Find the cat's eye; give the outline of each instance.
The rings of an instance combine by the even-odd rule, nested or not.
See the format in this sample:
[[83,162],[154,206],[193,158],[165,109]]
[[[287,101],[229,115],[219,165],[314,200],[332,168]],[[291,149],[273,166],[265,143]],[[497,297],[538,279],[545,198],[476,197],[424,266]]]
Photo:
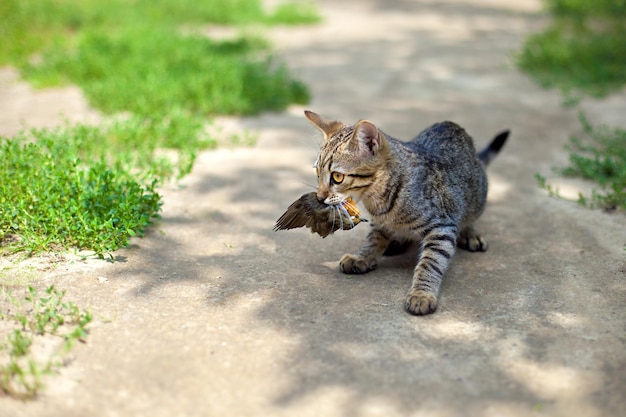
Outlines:
[[344,179],[344,174],[335,171],[331,173],[331,177],[332,183],[336,184],[340,184]]

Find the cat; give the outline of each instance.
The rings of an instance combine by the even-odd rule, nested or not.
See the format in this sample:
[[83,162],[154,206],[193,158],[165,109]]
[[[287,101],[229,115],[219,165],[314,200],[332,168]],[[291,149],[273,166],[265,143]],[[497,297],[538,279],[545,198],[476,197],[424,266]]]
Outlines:
[[438,123],[426,129],[409,142],[397,140],[379,130],[375,124],[367,120],[360,120],[353,126],[334,120],[328,120],[317,114],[307,110],[304,116],[324,134],[324,141],[315,164],[318,180],[317,199],[327,205],[340,204],[349,197],[362,203],[371,215],[372,226],[365,243],[357,254],[344,254],[339,263],[341,272],[348,274],[361,274],[374,270],[382,256],[402,252],[414,243],[419,243],[419,259],[415,268],[411,287],[405,301],[405,307],[411,314],[422,315],[433,313],[437,308],[439,291],[443,276],[457,247],[471,251],[487,251],[487,241],[473,229],[473,224],[484,211],[488,186],[484,166],[492,160],[501,149],[510,133],[508,130],[498,134],[490,144],[478,154],[475,150],[472,139],[463,128],[450,121]]

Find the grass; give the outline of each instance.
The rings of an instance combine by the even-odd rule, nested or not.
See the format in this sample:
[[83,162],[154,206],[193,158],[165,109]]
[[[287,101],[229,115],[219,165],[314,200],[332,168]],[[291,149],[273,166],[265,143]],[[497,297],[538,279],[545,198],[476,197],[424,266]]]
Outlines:
[[541,84],[547,87],[557,87],[567,94],[574,94],[578,91],[597,97],[601,97],[621,89],[626,83],[626,42],[626,0],[599,0],[591,3],[579,0],[545,0],[546,5],[554,18],[552,24],[543,31],[529,37],[517,57],[518,66],[532,76]]
[[123,154],[116,160],[107,162],[106,157],[114,154],[98,155],[98,149],[107,133],[100,128],[83,126],[79,128],[34,131],[30,134],[3,140],[0,144],[0,159],[4,160],[0,168],[0,176],[4,179],[0,184],[0,240],[8,240],[5,250],[36,252],[71,247],[90,250],[101,256],[125,245],[130,237],[142,233],[157,215],[161,205],[160,196],[156,190],[157,180],[137,180],[147,173],[134,173],[128,162],[140,156]]
[[[0,325],[0,391],[17,398],[34,398],[43,387],[43,377],[52,374],[63,366],[63,359],[78,342],[84,342],[88,334],[87,325],[92,321],[92,314],[88,311],[79,309],[73,302],[64,301],[65,291],[60,291],[53,286],[47,288],[44,295],[40,296],[35,288],[29,286],[22,297],[16,299],[11,292],[0,290]],[[50,338],[55,339],[53,350],[44,347]]]
[[162,202],[157,188],[170,178],[180,178],[191,171],[198,151],[217,145],[217,141],[207,136],[205,128],[208,118],[220,114],[252,114],[283,109],[291,103],[305,103],[310,99],[307,87],[292,77],[285,65],[270,56],[267,42],[259,38],[241,35],[233,39],[213,40],[202,35],[202,27],[208,24],[226,24],[235,26],[313,23],[320,20],[310,2],[283,3],[271,11],[264,10],[260,0],[109,0],[3,0],[0,4],[0,65],[11,64],[19,68],[22,76],[39,88],[72,83],[80,86],[92,106],[107,116],[101,126],[67,125],[54,129],[36,130],[10,138],[0,138],[0,176],[4,179],[0,184],[0,250],[37,252],[71,248],[91,250],[102,257],[127,244],[130,237],[143,234],[147,226],[157,218]]
[[292,102],[305,103],[309,98],[308,91],[303,84],[291,78],[286,67],[269,58],[250,58],[250,54],[259,52],[266,45],[255,39],[241,39],[217,42],[198,36],[172,36],[168,30],[149,28],[134,28],[114,36],[101,33],[86,33],[76,49],[70,53],[62,49],[55,49],[43,54],[42,62],[24,67],[22,74],[37,86],[45,86],[71,82],[81,86],[91,105],[109,114],[128,111],[136,115],[155,117],[165,117],[173,111],[185,111],[198,116],[209,116],[219,114],[253,114],[263,111],[281,110]]
[[[626,0],[600,0],[593,2],[578,0],[545,0],[545,4],[553,17],[553,21],[544,31],[530,36],[517,56],[518,67],[527,72],[543,86],[559,88],[566,96],[563,104],[576,106],[580,101],[579,93],[602,97],[622,89],[626,82],[626,12]],[[607,209],[626,208],[626,134],[625,130],[601,126],[592,126],[581,112],[580,119],[585,137],[572,137],[567,147],[570,153],[568,166],[556,170],[562,175],[579,177],[594,181],[600,186],[589,196],[580,195],[578,202],[587,207],[601,207]],[[549,195],[558,196],[558,190],[548,184],[545,178],[536,174],[539,185],[548,191]]]
[[0,4],[0,15],[4,17],[0,29],[0,36],[5,42],[0,43],[0,64],[17,63],[24,63],[34,54],[50,48],[75,45],[80,39],[81,34],[87,31],[116,34],[138,25],[168,29],[176,36],[175,32],[182,25],[202,25],[209,24],[244,25],[253,23],[294,25],[319,22],[320,18],[311,2],[299,1],[282,3],[272,13],[264,11],[260,0],[204,0],[200,2],[192,0],[107,0],[3,0]]
[[[626,131],[621,129],[612,129],[606,126],[593,127],[581,113],[580,118],[585,137],[572,137],[567,147],[570,153],[568,166],[556,170],[564,176],[580,177],[597,182],[601,190],[594,190],[590,196],[579,195],[578,201],[581,205],[593,208],[597,207],[612,210],[619,208],[626,209]],[[548,191],[549,195],[559,197],[558,190],[549,184],[543,176],[536,175],[539,185]]]
[[73,83],[82,87],[91,105],[108,114],[130,111],[137,115],[166,118],[171,112],[181,110],[203,117],[219,114],[255,114],[261,111],[281,110],[291,103],[307,103],[310,93],[302,83],[292,78],[286,67],[269,57],[266,43],[258,38],[242,37],[232,40],[214,41],[192,30],[181,31],[182,27],[199,27],[203,24],[216,23],[241,25],[256,22],[268,24],[292,24],[313,22],[318,18],[309,4],[284,3],[270,15],[263,11],[259,0],[211,0],[202,2],[165,0],[128,2],[124,0],[104,2],[93,0],[8,0],[3,5],[7,16],[0,34],[13,41],[0,43],[0,63],[14,63],[25,78],[40,87]]

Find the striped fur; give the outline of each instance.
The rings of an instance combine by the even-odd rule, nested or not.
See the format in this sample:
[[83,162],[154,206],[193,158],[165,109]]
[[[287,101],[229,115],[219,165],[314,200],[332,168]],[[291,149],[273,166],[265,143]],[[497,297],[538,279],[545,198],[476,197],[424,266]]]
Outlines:
[[362,202],[372,217],[372,228],[364,244],[357,254],[343,256],[339,263],[341,271],[348,274],[360,274],[373,270],[386,252],[408,247],[411,242],[418,243],[420,255],[413,277],[413,281],[405,302],[406,310],[417,315],[433,313],[437,306],[439,289],[444,274],[457,247],[473,251],[487,251],[487,243],[473,228],[473,223],[483,212],[487,194],[487,180],[483,166],[496,155],[508,137],[508,131],[502,133],[484,150],[477,154],[471,137],[459,126],[451,122],[444,122],[433,125],[408,142],[399,141],[385,134],[369,121],[361,120],[353,126],[326,119],[306,110],[305,115],[325,136],[316,165],[318,180],[317,198],[326,204],[337,204],[349,197]]

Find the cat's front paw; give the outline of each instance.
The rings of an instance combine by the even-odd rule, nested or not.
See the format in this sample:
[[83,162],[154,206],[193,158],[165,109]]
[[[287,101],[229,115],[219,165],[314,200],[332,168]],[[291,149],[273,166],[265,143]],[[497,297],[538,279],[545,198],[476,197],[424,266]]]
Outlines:
[[416,290],[409,293],[406,299],[405,306],[408,311],[412,314],[417,315],[424,315],[433,313],[437,307],[437,297],[433,294],[429,292],[421,290]]
[[367,259],[354,255],[346,254],[341,258],[340,263],[340,269],[342,273],[349,274],[362,274],[368,272],[376,268],[376,263],[372,263],[367,261]]

